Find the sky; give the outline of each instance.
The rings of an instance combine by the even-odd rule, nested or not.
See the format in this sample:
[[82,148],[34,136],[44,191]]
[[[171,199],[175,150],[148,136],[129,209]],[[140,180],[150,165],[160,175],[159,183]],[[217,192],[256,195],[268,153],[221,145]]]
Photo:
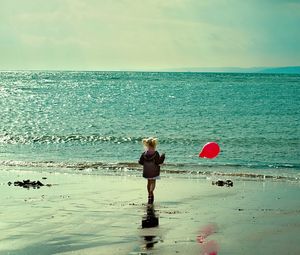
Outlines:
[[51,0],[47,1],[35,0],[0,0],[0,70],[164,70],[168,69],[222,67],[253,67],[300,66],[300,0],[134,0]]

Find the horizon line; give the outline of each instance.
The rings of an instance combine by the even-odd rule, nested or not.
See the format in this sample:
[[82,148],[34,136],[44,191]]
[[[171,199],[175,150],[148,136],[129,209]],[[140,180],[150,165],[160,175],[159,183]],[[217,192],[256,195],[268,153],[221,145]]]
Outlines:
[[147,72],[152,73],[150,72],[175,73],[183,72],[198,73],[260,73],[264,71],[271,71],[272,69],[276,70],[285,69],[299,69],[298,71],[300,72],[300,65],[298,66],[272,66],[250,67],[188,67],[170,68],[148,69],[101,69],[85,69],[87,70],[81,69],[0,69],[0,72]]

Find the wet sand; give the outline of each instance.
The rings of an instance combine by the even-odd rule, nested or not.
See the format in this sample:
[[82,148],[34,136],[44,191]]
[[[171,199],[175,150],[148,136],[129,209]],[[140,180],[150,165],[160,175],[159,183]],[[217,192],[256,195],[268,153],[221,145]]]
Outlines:
[[[46,171],[4,170],[0,170],[0,195],[1,203],[0,218],[0,254],[159,254],[204,254],[208,246],[212,247],[209,254],[281,254],[300,254],[300,183],[287,181],[232,179],[233,187],[220,187],[212,184],[218,177],[202,178],[171,174],[163,176],[157,183],[154,205],[150,209],[147,205],[146,182],[143,178],[135,176],[85,175],[78,173],[57,173]],[[35,189],[28,189],[8,184],[8,182],[27,180],[40,181],[46,185]],[[141,228],[148,216],[150,220],[157,217],[158,226]],[[207,226],[214,226],[214,230],[199,241],[199,237]]]

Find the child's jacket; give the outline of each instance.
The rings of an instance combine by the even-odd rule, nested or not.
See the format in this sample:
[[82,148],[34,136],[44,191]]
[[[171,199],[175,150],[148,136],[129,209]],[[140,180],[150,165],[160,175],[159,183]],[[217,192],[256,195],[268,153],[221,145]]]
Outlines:
[[142,154],[139,160],[139,164],[143,165],[143,177],[146,178],[152,178],[156,177],[160,175],[160,165],[158,164],[162,164],[164,161],[165,157],[164,153],[161,157],[157,151],[151,154],[147,151],[143,153]]

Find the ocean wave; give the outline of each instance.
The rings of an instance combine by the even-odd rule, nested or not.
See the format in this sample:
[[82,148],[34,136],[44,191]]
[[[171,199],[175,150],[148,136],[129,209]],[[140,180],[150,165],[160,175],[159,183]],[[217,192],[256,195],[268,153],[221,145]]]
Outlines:
[[[44,135],[22,134],[13,134],[5,133],[0,135],[0,144],[51,144],[74,143],[88,144],[93,143],[100,143],[107,142],[120,144],[127,143],[141,143],[144,137],[140,136],[119,136],[103,135],[95,134],[85,135],[79,134],[57,135]],[[159,141],[160,144],[172,144],[183,145],[204,144],[206,140],[202,139],[192,139],[183,137],[179,137],[173,138],[165,137],[167,138],[160,138]]]
[[[271,179],[275,180],[300,181],[300,175],[298,171],[288,173],[287,171],[271,171],[274,170],[281,170],[283,169],[288,170],[291,168],[300,169],[298,165],[285,165],[287,164],[277,165],[275,169],[273,167],[264,165],[258,166],[259,165],[253,166],[238,164],[197,164],[175,163],[164,164],[161,173],[169,174],[182,175],[187,177],[196,176],[213,176],[218,177],[218,176],[255,179],[260,180]],[[101,162],[66,162],[44,161],[31,161],[33,162],[25,161],[3,160],[0,162],[0,166],[6,167],[23,168],[53,168],[58,171],[65,169],[82,171],[87,170],[91,171],[95,174],[110,173],[118,174],[127,173],[125,174],[141,172],[142,168],[138,163],[132,162],[117,162],[113,163]],[[268,167],[270,171],[263,172],[262,171]],[[256,168],[256,171],[251,171],[251,169]]]
[[73,142],[86,143],[107,142],[116,143],[137,143],[141,141],[143,137],[120,137],[112,136],[90,135],[77,135],[75,134],[67,135],[19,135],[2,134],[0,137],[0,144],[52,144],[69,143]]
[[[120,144],[127,143],[140,143],[144,137],[140,136],[118,136],[95,134],[90,134],[86,135],[80,134],[54,135],[44,134],[40,135],[28,134],[18,134],[4,133],[0,135],[0,144],[50,144],[73,143],[79,143],[83,144],[96,143],[100,143],[107,142]],[[197,145],[201,146],[207,142],[208,138],[202,138],[174,137],[163,137],[158,140],[160,144],[188,145]],[[255,145],[260,144],[261,138],[253,137],[250,139],[243,140],[233,139],[214,139],[221,144],[226,144],[226,146],[237,146],[241,144]],[[274,139],[268,140],[268,144],[278,146],[283,143],[282,138]],[[285,142],[296,146],[300,143],[299,139],[293,138],[286,138]]]

